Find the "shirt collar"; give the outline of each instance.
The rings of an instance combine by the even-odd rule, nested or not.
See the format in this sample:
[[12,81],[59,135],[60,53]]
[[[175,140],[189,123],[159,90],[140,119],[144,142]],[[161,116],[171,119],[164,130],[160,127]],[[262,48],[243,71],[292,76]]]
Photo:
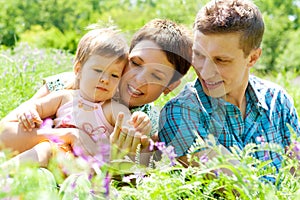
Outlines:
[[[265,98],[264,92],[261,91],[266,89],[262,85],[261,81],[256,77],[251,75],[249,78],[248,85],[246,91],[249,95],[249,97],[252,101],[253,103],[257,105],[258,109],[261,108],[268,110],[268,107],[266,103]],[[198,78],[197,79],[194,86],[195,86],[197,92],[197,96],[199,100],[199,101],[208,113],[212,113],[213,110],[219,109],[229,104],[231,104],[220,98],[213,98],[209,96],[206,95],[203,90],[201,83]]]
[[257,107],[260,107],[266,110],[268,110],[269,109],[266,103],[265,94],[266,87],[265,86],[260,79],[252,75],[250,75],[248,84],[246,92],[248,92],[250,96],[250,97],[253,101],[251,102],[257,102]]

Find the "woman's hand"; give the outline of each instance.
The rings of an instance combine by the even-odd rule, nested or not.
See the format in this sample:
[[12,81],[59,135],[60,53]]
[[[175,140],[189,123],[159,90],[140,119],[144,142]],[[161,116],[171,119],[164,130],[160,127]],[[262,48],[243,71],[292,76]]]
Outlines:
[[74,149],[80,150],[84,155],[88,155],[93,156],[97,154],[99,150],[99,146],[97,144],[88,134],[81,130],[76,128],[55,128],[51,129],[38,129],[36,134],[44,137],[54,142],[61,143],[63,143],[69,145]]

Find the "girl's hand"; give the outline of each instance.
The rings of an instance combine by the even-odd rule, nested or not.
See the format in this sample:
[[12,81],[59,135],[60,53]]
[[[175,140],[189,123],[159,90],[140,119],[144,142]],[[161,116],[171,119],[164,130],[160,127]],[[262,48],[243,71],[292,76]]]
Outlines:
[[17,114],[17,118],[18,120],[20,125],[22,125],[25,131],[32,131],[33,127],[34,128],[40,127],[38,126],[41,125],[43,121],[41,119],[38,113],[35,109],[29,109],[26,111],[22,112],[19,114]]
[[132,113],[131,121],[128,123],[132,124],[136,131],[141,133],[143,135],[149,136],[151,129],[152,128],[150,119],[148,115],[143,112],[139,111]]

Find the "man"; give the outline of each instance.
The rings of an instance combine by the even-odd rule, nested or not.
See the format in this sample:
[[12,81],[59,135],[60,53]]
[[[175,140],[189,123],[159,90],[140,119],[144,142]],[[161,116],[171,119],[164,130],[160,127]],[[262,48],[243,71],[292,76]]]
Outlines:
[[[175,151],[180,161],[188,166],[187,155],[190,148],[195,142],[198,136],[205,140],[210,133],[214,135],[218,143],[227,148],[234,146],[243,149],[247,144],[252,143],[260,144],[262,142],[276,143],[285,148],[291,144],[291,134],[288,127],[289,124],[299,136],[300,131],[297,113],[292,100],[284,90],[275,84],[262,80],[250,74],[250,70],[261,56],[262,50],[260,46],[264,31],[264,24],[261,13],[252,2],[244,0],[212,0],[198,12],[194,24],[193,65],[198,77],[194,84],[188,84],[179,95],[168,102],[161,111],[159,129],[159,140],[175,147]],[[254,156],[261,160],[272,159],[272,165],[279,169],[281,165],[281,156],[274,152],[268,151],[258,151]]]

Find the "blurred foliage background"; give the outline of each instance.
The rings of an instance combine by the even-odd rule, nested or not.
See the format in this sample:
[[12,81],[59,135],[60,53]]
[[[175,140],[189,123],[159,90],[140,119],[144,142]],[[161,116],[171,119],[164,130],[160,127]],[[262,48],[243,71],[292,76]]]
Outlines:
[[[84,0],[80,1],[74,0],[16,0],[12,1],[4,0],[0,0],[0,45],[4,48],[14,48],[19,42],[27,42],[38,47],[48,47],[66,50],[71,53],[75,52],[77,43],[80,37],[85,33],[85,29],[89,24],[101,22],[103,23],[111,22],[119,26],[124,32],[128,33],[129,39],[133,32],[134,32],[148,21],[154,18],[168,18],[191,28],[193,23],[194,18],[199,8],[207,2],[207,0],[102,0]],[[256,69],[264,73],[268,73],[276,71],[288,71],[299,72],[300,70],[300,32],[300,0],[254,0],[263,13],[266,25],[266,30],[263,42],[264,54]]]

